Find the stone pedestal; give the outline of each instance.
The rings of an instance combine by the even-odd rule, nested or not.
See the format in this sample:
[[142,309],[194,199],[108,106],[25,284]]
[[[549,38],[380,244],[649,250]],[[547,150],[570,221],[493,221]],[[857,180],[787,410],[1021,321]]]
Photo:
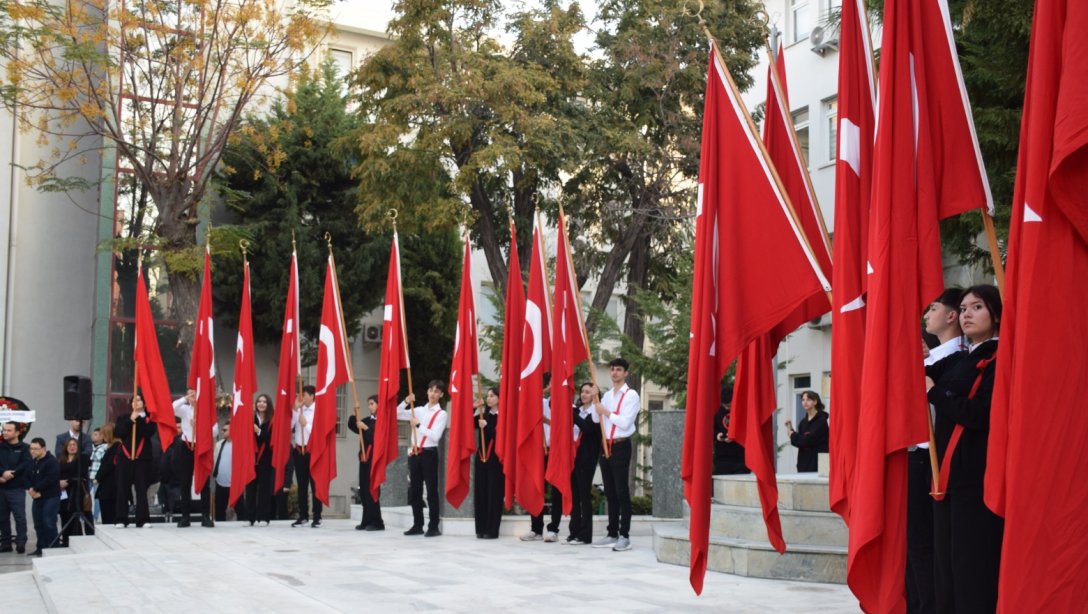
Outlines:
[[652,422],[652,460],[653,516],[657,518],[682,518],[684,509],[683,498],[683,487],[680,475],[680,468],[683,442],[684,416],[685,412],[681,410],[653,411]]

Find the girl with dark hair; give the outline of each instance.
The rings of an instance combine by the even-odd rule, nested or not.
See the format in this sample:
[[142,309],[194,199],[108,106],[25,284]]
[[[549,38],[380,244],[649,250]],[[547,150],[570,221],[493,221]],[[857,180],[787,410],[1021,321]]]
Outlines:
[[939,612],[967,611],[992,612],[996,609],[998,576],[1003,533],[1003,520],[988,509],[983,502],[983,484],[986,467],[990,409],[996,367],[995,362],[1002,307],[998,289],[990,285],[969,287],[964,293],[960,305],[960,325],[969,345],[969,350],[952,355],[926,368],[927,396],[935,411],[934,433],[941,472],[934,504],[934,561],[936,605]]
[[133,396],[131,413],[117,417],[114,430],[121,442],[116,469],[117,495],[115,503],[116,528],[126,528],[129,524],[129,502],[134,493],[136,526],[142,528],[150,522],[150,514],[148,500],[148,490],[153,478],[152,436],[156,434],[156,427],[147,414],[142,393],[138,392]]
[[371,395],[367,400],[369,416],[357,420],[355,415],[349,416],[348,427],[353,433],[359,433],[362,429],[362,448],[359,452],[359,496],[363,508],[361,522],[356,526],[356,530],[374,531],[381,531],[385,529],[380,506],[380,491],[377,498],[372,496],[370,480],[371,460],[373,453],[373,441],[378,405],[378,395]]
[[[59,463],[60,489],[67,494],[60,506],[61,526],[65,528],[59,538],[59,546],[68,547],[68,537],[75,535],[94,535],[93,525],[89,517],[83,510],[84,494],[90,495],[86,483],[90,462],[89,455],[80,453],[79,439],[69,438],[66,442],[58,459]],[[83,517],[83,525],[78,518],[72,519],[78,515]]]
[[486,399],[477,403],[476,419],[483,437],[478,441],[475,461],[474,510],[476,536],[480,539],[498,539],[504,494],[504,483],[503,468],[495,452],[495,444],[496,430],[499,418],[499,388],[492,387],[487,390]]
[[262,393],[258,396],[255,404],[254,421],[256,452],[255,458],[256,468],[256,478],[246,486],[245,495],[246,510],[250,526],[259,522],[263,527],[270,524],[272,509],[271,499],[275,473],[272,463],[272,454],[270,445],[272,420],[274,412],[273,402],[270,396]]
[[816,472],[818,468],[818,454],[822,452],[826,454],[829,450],[829,430],[828,415],[818,394],[811,390],[802,393],[801,398],[802,405],[806,412],[806,416],[800,423],[795,431],[791,420],[786,420],[785,425],[792,445],[798,448],[797,472]]

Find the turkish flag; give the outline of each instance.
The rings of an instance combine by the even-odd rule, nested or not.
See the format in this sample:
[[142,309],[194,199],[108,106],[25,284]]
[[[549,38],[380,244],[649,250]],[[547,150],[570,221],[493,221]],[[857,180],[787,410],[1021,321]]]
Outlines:
[[[562,495],[563,513],[570,515],[572,502],[571,479],[576,449],[573,439],[573,408],[576,392],[575,369],[578,364],[589,359],[589,354],[581,312],[580,295],[567,233],[565,215],[561,209],[558,222],[557,248],[553,312],[554,335],[552,339],[550,452],[545,477]],[[582,436],[595,437],[601,433],[582,433]]]
[[246,487],[255,477],[256,444],[253,426],[255,422],[253,405],[256,392],[256,376],[252,324],[249,263],[244,261],[243,289],[235,359],[235,369],[232,396],[232,424],[234,428],[230,429],[230,439],[232,443],[231,476],[229,503],[233,507],[244,492]]
[[375,500],[379,498],[380,488],[386,478],[386,468],[398,457],[397,436],[397,399],[400,388],[400,371],[410,367],[407,351],[402,310],[402,295],[401,272],[398,236],[394,231],[389,264],[383,320],[381,358],[373,451],[371,459],[371,493]]
[[471,245],[467,233],[465,238],[458,320],[449,384],[450,405],[449,410],[450,420],[446,475],[446,498],[455,508],[459,508],[469,491],[471,460],[476,450],[476,421],[474,417],[473,386],[479,371],[476,316],[471,275]]
[[835,175],[835,214],[831,344],[833,417],[830,421],[830,451],[829,498],[831,508],[849,524],[849,496],[856,454],[857,427],[859,415],[866,312],[865,298],[868,218],[872,175],[873,142],[875,127],[875,89],[870,35],[863,0],[848,0],[842,4],[840,33],[837,123],[837,157]]
[[943,291],[939,219],[990,204],[988,184],[979,154],[947,14],[942,0],[888,0],[885,9],[869,228],[868,261],[873,270],[868,279],[867,313],[855,466],[850,502],[848,583],[865,611],[894,612],[904,611],[906,497],[907,491],[906,456],[908,446],[928,439],[928,405],[925,398],[923,365],[918,351],[919,319],[925,306]]
[[1088,320],[1070,314],[1070,306],[1088,302],[1088,181],[1088,120],[1083,112],[1088,104],[1088,43],[1083,34],[1088,24],[1088,3],[1070,0],[1036,1],[1008,251],[1008,263],[994,393],[991,410],[985,490],[985,502],[994,512],[1005,517],[997,612],[1070,612],[1083,610],[1083,571],[1088,568],[1088,494],[1078,470],[1088,450],[1079,434],[1088,429],[1088,416],[1081,407],[1088,355]]
[[348,355],[347,335],[344,329],[335,262],[330,252],[327,265],[317,360],[313,425],[309,445],[311,474],[314,484],[314,494],[324,505],[329,505],[329,484],[337,475],[335,451],[336,425],[338,416],[337,393],[339,386],[352,381],[351,364]]
[[516,230],[511,219],[510,224],[510,246],[508,262],[508,275],[504,311],[504,328],[500,384],[499,418],[496,434],[496,453],[503,466],[504,478],[504,504],[506,509],[512,509],[517,475],[517,426],[522,338],[521,332],[524,325],[525,297],[516,240]]
[[[789,214],[787,197],[778,186],[746,110],[718,52],[711,46],[706,91],[697,211],[686,415],[681,472],[686,498],[690,506],[691,585],[700,594],[706,567],[712,487],[712,452],[715,414],[719,406],[721,380],[732,359],[749,343],[784,320],[815,293],[827,290],[814,256],[804,243],[802,231]],[[775,259],[765,258],[766,253],[776,253]]]
[[[136,332],[134,341],[135,377],[136,386],[142,390],[148,419],[156,424],[163,452],[167,449],[173,441],[177,432],[169,386],[167,381],[159,348],[156,329],[150,306],[149,297],[142,267],[138,273],[138,280],[135,310]],[[124,439],[126,434],[117,434]]]
[[297,393],[297,380],[301,373],[301,362],[299,346],[299,323],[297,254],[293,251],[291,258],[281,340],[277,382],[276,405],[279,409],[273,416],[271,441],[272,463],[275,470],[274,491],[278,492],[283,487],[286,465],[291,449],[291,423],[292,411]]
[[543,412],[543,375],[551,361],[551,315],[545,269],[543,241],[538,223],[534,231],[528,284],[526,296],[522,342],[520,385],[517,410],[518,414],[516,431],[517,452],[515,495],[519,504],[531,515],[541,514],[544,502],[544,480],[545,476]]
[[196,391],[196,398],[193,435],[194,470],[193,487],[196,492],[201,492],[213,469],[214,445],[214,425],[218,422],[216,396],[212,302],[212,289],[210,253],[206,246],[205,252],[203,278],[188,379],[188,387]]

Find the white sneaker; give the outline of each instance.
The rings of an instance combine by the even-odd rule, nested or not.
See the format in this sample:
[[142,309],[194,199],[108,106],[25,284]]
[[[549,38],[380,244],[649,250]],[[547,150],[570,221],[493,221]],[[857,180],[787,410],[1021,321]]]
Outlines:
[[558,540],[558,534],[553,531],[547,531],[544,536],[543,541],[548,543],[557,542]]
[[541,535],[533,531],[531,531],[524,535],[520,536],[520,541],[528,542],[533,541],[539,541],[543,538]]
[[630,550],[632,547],[629,537],[620,536],[611,550],[616,551],[625,551]]
[[617,543],[618,539],[617,537],[606,536],[592,543],[592,547],[597,548],[611,548]]
[[121,523],[118,523],[113,526],[117,529],[121,529],[125,528],[125,525]]

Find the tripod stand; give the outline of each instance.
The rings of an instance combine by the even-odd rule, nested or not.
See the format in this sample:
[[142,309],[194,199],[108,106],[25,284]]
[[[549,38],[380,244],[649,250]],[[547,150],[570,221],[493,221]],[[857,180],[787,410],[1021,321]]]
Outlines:
[[[68,497],[67,504],[70,515],[68,519],[60,528],[55,539],[47,546],[53,548],[64,536],[74,521],[79,523],[79,534],[84,536],[93,534],[93,525],[82,508],[83,492],[89,493],[83,472],[83,420],[79,419],[79,432],[76,459],[76,495]],[[87,531],[90,526],[90,532]]]

